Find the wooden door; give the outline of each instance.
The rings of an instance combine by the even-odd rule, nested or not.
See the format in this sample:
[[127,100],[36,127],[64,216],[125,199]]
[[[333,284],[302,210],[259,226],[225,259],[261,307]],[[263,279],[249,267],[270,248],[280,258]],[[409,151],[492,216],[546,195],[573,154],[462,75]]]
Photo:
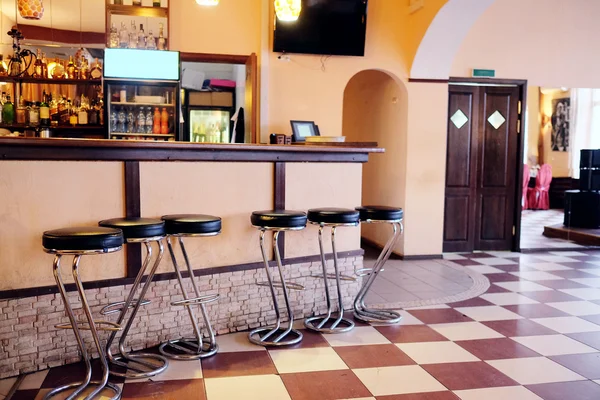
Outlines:
[[479,132],[479,150],[476,227],[475,250],[510,250],[514,233],[514,219],[517,177],[518,140],[519,102],[519,87],[480,87],[480,108],[482,113],[481,128]]
[[476,172],[477,164],[478,131],[479,111],[479,88],[475,86],[460,86],[450,85],[449,90],[449,112],[446,165],[446,184],[444,218],[444,233],[443,252],[469,252],[474,250],[475,234],[476,198],[477,176]]
[[447,144],[445,207],[444,222],[444,238],[443,251],[448,252],[469,252],[475,250],[511,250],[514,232],[515,204],[517,189],[517,166],[519,106],[519,87],[481,86],[465,86],[451,85],[449,91],[449,114]]

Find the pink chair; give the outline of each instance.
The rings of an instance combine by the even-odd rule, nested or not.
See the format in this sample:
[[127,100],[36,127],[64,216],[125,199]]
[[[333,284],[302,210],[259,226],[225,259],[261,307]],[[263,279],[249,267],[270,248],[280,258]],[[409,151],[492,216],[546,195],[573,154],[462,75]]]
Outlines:
[[540,169],[536,178],[536,187],[528,190],[528,204],[530,208],[541,210],[549,210],[549,189],[552,178],[552,169],[550,165],[544,164]]
[[523,172],[522,193],[522,209],[526,210],[529,209],[528,196],[528,186],[530,178],[530,172],[528,164],[524,164]]

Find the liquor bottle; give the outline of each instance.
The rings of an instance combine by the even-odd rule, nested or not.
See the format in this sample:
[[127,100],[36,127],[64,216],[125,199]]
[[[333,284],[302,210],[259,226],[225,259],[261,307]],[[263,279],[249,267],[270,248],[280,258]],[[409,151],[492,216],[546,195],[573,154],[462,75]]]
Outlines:
[[34,64],[34,68],[33,77],[36,78],[44,78],[43,72],[43,68],[41,50],[37,48],[37,53],[36,60]]
[[115,23],[113,22],[111,26],[109,37],[109,48],[118,48],[119,46],[119,36]]
[[62,63],[63,62],[58,59],[56,59],[55,63],[56,63],[54,68],[52,71],[52,78],[55,79],[61,79],[63,78],[65,73],[65,69]]
[[89,78],[89,74],[90,70],[88,60],[86,57],[82,56],[81,59],[80,74],[79,72],[80,78],[80,79],[84,80],[88,80]]
[[22,96],[19,101],[19,103],[16,109],[16,123],[24,125],[26,122],[26,108]]
[[2,109],[2,122],[9,125],[14,123],[14,117],[15,119],[14,110],[14,106],[12,102],[11,103],[11,99],[10,95],[7,95],[7,99],[5,103],[3,104]]
[[99,63],[98,58],[95,58],[95,63],[91,70],[90,69],[89,75],[90,79],[97,80],[101,79],[103,74],[101,65]]
[[130,133],[135,133],[135,124],[136,118],[134,114],[133,108],[130,107],[127,114],[127,132]]
[[62,100],[63,107],[59,111],[59,125],[68,125],[69,123],[69,119],[72,107],[71,100],[69,99],[67,100],[63,95]]
[[129,45],[128,47],[132,49],[138,48],[138,35],[136,29],[136,25],[134,20],[132,20],[131,23],[131,29],[129,33]]
[[160,134],[161,132],[161,114],[158,107],[155,107],[153,118],[153,133],[156,134]]
[[152,50],[156,50],[157,48],[156,39],[153,35],[152,29],[151,31],[150,29],[147,37],[146,40],[146,49]]
[[166,108],[164,108],[162,109],[161,118],[161,134],[169,134],[169,128],[168,123],[169,117]]
[[145,125],[146,119],[142,108],[141,107],[137,116],[137,133],[145,133]]
[[144,49],[145,47],[146,49],[146,37],[143,24],[140,24],[140,28],[138,34],[138,48]]
[[0,54],[0,76],[6,76],[8,75],[8,71],[6,66],[3,60],[3,55]]
[[49,127],[50,125],[50,112],[49,105],[47,102],[47,96],[45,91],[44,89],[42,97],[42,101],[40,105],[40,125],[44,127]]
[[87,125],[88,123],[88,112],[87,108],[82,105],[79,108],[78,115],[77,113],[78,120],[78,124],[81,125]]
[[28,122],[30,126],[35,127],[39,126],[40,122],[40,117],[39,108],[40,102],[36,102],[34,103],[32,102],[29,109],[29,115]]
[[70,113],[69,120],[70,125],[74,126],[78,124],[78,107],[74,106],[73,106]]
[[124,22],[123,23],[122,21],[121,26],[119,33],[119,47],[122,48],[127,48],[129,43],[129,34],[127,30],[126,26]]
[[0,105],[4,105],[5,104],[7,100],[7,96],[6,92],[2,92],[2,94],[0,98]]
[[153,115],[151,107],[148,107],[147,110],[146,114],[145,127],[145,133],[148,134],[152,134],[153,132]]
[[127,117],[125,111],[123,107],[121,107],[119,111],[117,116],[119,124],[119,132],[121,132],[125,133],[127,130],[126,124],[127,122]]
[[48,71],[47,62],[46,53],[42,53],[42,77],[45,79],[47,79],[51,77],[48,75]]
[[164,28],[162,23],[159,24],[159,29],[158,46],[158,50],[166,50],[166,40],[164,36]]
[[58,95],[59,94],[53,94],[52,99],[49,103],[50,109],[50,115],[51,125],[53,126],[57,126],[59,121],[59,104],[60,104],[62,100]]
[[75,69],[75,65],[73,60],[73,56],[69,56],[69,59],[66,70],[66,78],[69,79],[75,79],[75,73],[74,75]]
[[98,125],[99,123],[99,119],[97,105],[97,103],[94,99],[88,112],[89,120],[90,121],[88,121],[90,125]]

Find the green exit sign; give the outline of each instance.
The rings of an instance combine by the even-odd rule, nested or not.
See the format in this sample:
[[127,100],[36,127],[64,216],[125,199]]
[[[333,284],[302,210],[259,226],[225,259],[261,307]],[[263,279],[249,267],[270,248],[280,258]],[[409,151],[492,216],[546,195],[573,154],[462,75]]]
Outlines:
[[484,77],[491,78],[495,77],[495,70],[489,69],[473,69],[472,73],[472,77]]

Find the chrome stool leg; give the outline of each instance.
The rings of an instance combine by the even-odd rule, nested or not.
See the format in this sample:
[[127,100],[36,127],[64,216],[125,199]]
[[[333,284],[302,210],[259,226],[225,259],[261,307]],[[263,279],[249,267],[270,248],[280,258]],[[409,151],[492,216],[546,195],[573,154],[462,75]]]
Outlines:
[[[100,314],[107,315],[120,311],[114,306],[122,306],[117,323],[122,326],[129,309],[134,308],[127,322],[119,341],[119,349],[120,355],[112,355],[111,346],[116,336],[117,332],[113,332],[110,336],[107,342],[106,349],[110,363],[126,371],[121,373],[114,368],[110,370],[111,375],[136,379],[154,376],[164,371],[168,366],[168,360],[164,357],[156,354],[144,353],[140,353],[132,354],[126,351],[125,346],[127,336],[138,311],[141,305],[150,303],[144,299],[162,258],[164,253],[164,246],[162,242],[163,237],[139,240],[129,239],[128,243],[139,242],[144,243],[146,250],[146,256],[143,264],[133,284],[129,294],[125,302],[112,304],[103,308]],[[142,288],[139,299],[133,299],[142,280],[146,270],[152,259],[152,242],[156,242],[159,250],[150,272]]]
[[[278,271],[280,278],[280,283],[274,283],[269,267],[268,259],[264,243],[265,229],[260,229],[260,244],[267,280],[266,284],[258,283],[259,286],[269,286],[276,315],[276,322],[274,327],[262,327],[252,330],[249,334],[249,341],[255,344],[265,346],[283,346],[297,344],[302,340],[303,336],[301,332],[292,328],[294,319],[288,295],[288,286],[284,278],[281,258],[278,246],[278,239],[280,230],[274,230],[273,235],[273,251],[275,255]],[[281,327],[282,323],[281,313],[277,299],[276,286],[282,290],[288,317],[288,325],[285,329]],[[298,290],[304,289],[301,285],[293,284],[290,286]]]
[[[194,275],[184,244],[182,235],[178,237],[180,245],[196,297],[190,299],[184,284],[180,269],[176,259],[171,240],[174,236],[169,235],[167,239],[168,248],[183,297],[183,300],[171,303],[174,306],[183,306],[187,309],[194,331],[195,338],[183,338],[171,340],[164,343],[159,347],[159,351],[164,355],[171,358],[181,360],[195,360],[212,356],[218,352],[218,346],[216,343],[215,334],[209,319],[205,304],[218,300],[219,294],[201,296]],[[208,332],[208,339],[204,338],[202,332],[197,323],[197,318],[191,305],[200,305],[201,311],[206,328]]]
[[[344,310],[341,289],[341,283],[342,277],[339,271],[337,253],[335,244],[336,226],[334,225],[331,226],[331,237],[333,257],[334,271],[333,277],[336,283],[338,298],[338,314],[334,320],[333,313],[333,308],[329,289],[328,278],[327,268],[323,243],[323,232],[325,225],[321,224],[319,227],[319,243],[322,266],[326,300],[328,309],[325,315],[307,318],[304,323],[305,327],[311,330],[323,333],[341,333],[351,331],[354,327],[354,322],[343,317]],[[343,279],[354,280],[354,278],[344,276]]]
[[[119,400],[121,397],[121,388],[113,384],[108,382],[109,372],[108,364],[98,334],[96,324],[109,326],[105,328],[100,326],[100,330],[109,330],[116,331],[121,329],[119,325],[103,321],[95,322],[91,313],[79,275],[78,268],[81,257],[85,252],[79,254],[75,253],[72,266],[72,272],[87,320],[87,327],[79,326],[83,323],[78,322],[74,314],[66,293],[62,279],[60,269],[61,254],[56,254],[54,259],[53,268],[53,273],[67,313],[71,324],[58,325],[57,328],[64,329],[73,329],[81,354],[86,366],[86,372],[85,379],[81,382],[72,383],[56,388],[52,390],[44,396],[44,400],[48,400],[57,395],[71,389],[75,389],[65,400],[72,400],[78,398],[90,385],[97,386],[94,390],[85,396],[83,400],[90,400],[100,398],[99,394],[106,388],[112,390],[115,394],[109,400]],[[103,373],[101,381],[91,381],[92,369],[89,357],[81,335],[80,329],[90,330],[102,365]]]
[[354,302],[354,317],[365,322],[370,322],[394,324],[400,322],[402,317],[398,312],[391,310],[367,308],[365,304],[365,297],[378,275],[389,258],[396,243],[402,235],[403,231],[403,226],[401,221],[390,222],[393,228],[393,234],[384,247],[372,269],[364,274],[368,277],[357,295]]

